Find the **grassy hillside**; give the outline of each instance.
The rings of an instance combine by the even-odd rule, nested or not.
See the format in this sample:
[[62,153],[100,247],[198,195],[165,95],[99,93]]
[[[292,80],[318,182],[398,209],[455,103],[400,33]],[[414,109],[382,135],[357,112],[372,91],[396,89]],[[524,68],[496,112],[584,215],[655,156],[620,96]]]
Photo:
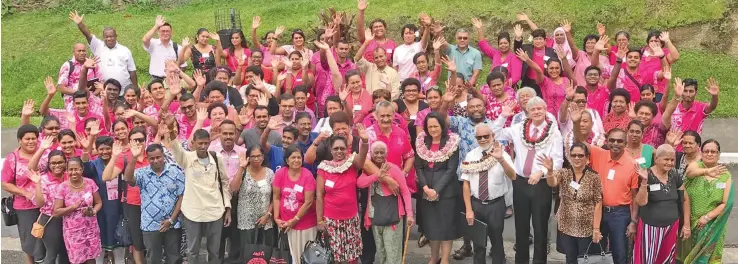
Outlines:
[[[318,23],[318,14],[322,8],[333,7],[340,11],[356,12],[355,1],[301,0],[277,0],[266,2],[243,1],[195,0],[186,5],[165,10],[151,4],[139,4],[114,12],[99,6],[93,1],[73,0],[53,9],[9,15],[2,19],[2,117],[19,116],[23,100],[31,97],[39,101],[44,97],[43,78],[48,75],[56,77],[61,64],[70,58],[72,43],[85,41],[74,24],[66,16],[70,10],[77,9],[85,15],[84,20],[93,33],[101,36],[104,25],[117,28],[119,42],[132,50],[137,66],[140,81],[148,80],[148,55],[142,48],[140,39],[153,24],[154,16],[161,13],[174,27],[174,38],[178,41],[186,35],[192,36],[200,26],[215,30],[214,10],[234,7],[240,12],[243,29],[250,29],[251,17],[257,15],[262,16],[261,34],[281,24],[290,29],[300,28],[310,33]],[[561,2],[524,0],[470,0],[460,1],[428,0],[420,1],[376,0],[369,3],[366,20],[381,17],[389,23],[389,36],[398,40],[400,25],[417,21],[417,13],[424,12],[447,25],[447,32],[459,27],[471,27],[471,17],[482,17],[488,26],[486,31],[490,36],[500,30],[510,30],[516,12],[525,11],[540,27],[551,30],[563,18],[574,22],[574,29],[579,36],[595,32],[595,23],[600,22],[606,25],[610,34],[623,29],[631,31],[634,37],[633,43],[641,43],[648,28],[670,28],[720,19],[726,11],[727,1],[665,0],[655,1],[627,0],[600,1],[595,4],[586,0],[574,0]],[[674,68],[677,76],[694,77],[702,81],[712,75],[716,76],[722,85],[724,93],[715,116],[738,116],[738,91],[726,88],[738,86],[738,78],[727,69],[738,69],[738,60],[725,56],[684,49],[682,58]],[[3,118],[3,126],[12,125],[15,118]],[[52,106],[58,107],[63,103],[56,99]]]

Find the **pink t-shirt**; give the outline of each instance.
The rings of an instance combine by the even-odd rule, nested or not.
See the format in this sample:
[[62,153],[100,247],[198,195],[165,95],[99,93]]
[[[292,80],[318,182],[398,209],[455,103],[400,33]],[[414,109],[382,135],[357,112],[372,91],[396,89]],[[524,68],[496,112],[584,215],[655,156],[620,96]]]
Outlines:
[[[58,191],[58,187],[69,178],[66,172],[60,180],[49,173],[47,173],[41,176],[41,191],[44,198],[45,203],[40,207],[40,213],[50,216],[53,214],[53,207],[55,196]],[[35,203],[35,199],[33,202]]]
[[708,115],[704,112],[708,106],[708,104],[704,102],[694,101],[692,106],[688,109],[685,109],[681,103],[678,106],[672,115],[672,126],[677,127],[682,131],[693,130],[701,134],[703,126],[704,121]]
[[358,175],[356,169],[352,166],[342,173],[331,173],[318,168],[318,175],[322,176],[325,180],[324,188],[325,192],[323,200],[324,204],[323,208],[324,212],[324,216],[331,219],[342,220],[350,219],[358,214],[358,206],[356,197],[356,184]]
[[547,105],[547,111],[554,115],[558,119],[559,109],[566,97],[566,88],[569,82],[569,79],[565,77],[562,78],[563,82],[560,84],[555,84],[552,80],[547,77],[544,77],[544,81],[540,84],[541,90],[543,94],[543,98]]
[[521,79],[522,65],[519,59],[515,56],[513,52],[508,52],[508,55],[503,59],[500,51],[491,46],[485,38],[479,42],[479,50],[492,60],[492,64],[490,68],[490,71],[496,67],[501,66],[507,68],[509,76],[507,76],[508,81],[508,85],[513,86],[511,85],[517,84],[520,79]]
[[422,76],[416,71],[409,77],[417,79],[421,83],[420,92],[425,94],[430,87],[436,85],[441,73],[442,67],[438,64],[434,66],[433,71],[428,72]]
[[587,100],[587,108],[593,109],[598,112],[600,116],[607,116],[607,110],[609,105],[609,101],[610,91],[606,86],[602,85],[598,85],[597,89],[594,92],[588,89]]
[[375,39],[368,40],[364,40],[370,42],[366,48],[365,53],[364,51],[363,57],[369,62],[373,63],[373,53],[375,49],[379,47],[384,48],[386,52],[386,56],[388,65],[392,65],[393,54],[396,47],[396,45],[394,41],[388,38],[387,37],[385,43],[380,45]]
[[98,120],[99,122],[100,135],[108,135],[107,130],[104,125],[104,119],[100,116],[90,112],[84,117],[80,117],[79,115],[75,114],[76,125],[75,130],[77,134],[81,134],[85,133],[85,124],[86,120],[94,118]]
[[[585,71],[588,67],[592,65],[591,59],[587,52],[580,49],[575,61],[573,75],[574,75],[573,79],[575,80],[577,84],[581,85],[586,84],[585,75]],[[608,62],[608,58],[602,55],[598,55],[600,56],[599,61],[600,69],[605,69],[609,68]]]
[[365,89],[362,89],[361,95],[357,98],[354,98],[353,94],[349,93],[348,97],[346,99],[346,107],[350,107],[352,109],[354,118],[353,123],[355,124],[361,122],[366,116],[370,115],[372,108],[373,108],[372,97]]
[[[2,169],[1,176],[2,183],[14,183],[19,188],[29,192],[35,192],[35,183],[28,178],[28,164],[29,160],[20,156],[18,149],[6,156]],[[32,201],[22,196],[14,195],[15,197],[13,205],[13,208],[19,210],[25,210],[38,208]],[[44,154],[39,161],[38,168],[41,173],[45,174],[47,170],[48,156]]]
[[627,90],[630,94],[630,102],[640,102],[640,87],[638,84],[642,85],[647,84],[653,84],[653,76],[646,75],[639,69],[638,71],[631,75],[639,84],[634,83],[631,79],[626,73],[627,69],[624,67],[627,67],[624,62],[622,67],[617,77],[616,88],[622,88]]
[[[315,192],[316,188],[316,183],[311,172],[307,169],[303,167],[300,177],[297,181],[289,180],[288,167],[284,167],[276,171],[273,186],[279,188],[281,193],[280,200],[280,219],[286,221],[293,219],[305,202],[305,192],[310,191]],[[303,230],[311,228],[317,225],[317,218],[314,204],[301,219],[295,225],[292,229],[299,230]]]
[[[539,49],[533,48],[533,56],[530,58],[545,72],[546,69],[545,64],[545,49],[537,50]],[[533,69],[529,67],[526,76],[531,79],[535,80],[537,75],[535,71]]]
[[[387,147],[387,155],[386,159],[387,161],[396,165],[401,168],[404,168],[404,161],[415,155],[415,154],[410,141],[409,135],[406,131],[395,125],[393,125],[389,137],[385,136],[377,124],[374,125],[368,128],[367,132],[369,139],[369,145],[376,141],[382,141]],[[409,183],[408,187],[413,194],[417,191],[417,183],[415,185],[416,177],[413,169],[405,179]],[[407,124],[402,126],[406,128]]]
[[[644,49],[640,65],[639,66],[639,72],[644,75],[649,76],[655,76],[656,73],[662,71],[662,66],[661,59],[658,57],[650,56],[648,50]],[[653,85],[657,93],[663,93],[665,88],[666,80],[662,80],[660,81],[653,77]],[[670,53],[668,49],[662,48],[664,56],[668,56]]]

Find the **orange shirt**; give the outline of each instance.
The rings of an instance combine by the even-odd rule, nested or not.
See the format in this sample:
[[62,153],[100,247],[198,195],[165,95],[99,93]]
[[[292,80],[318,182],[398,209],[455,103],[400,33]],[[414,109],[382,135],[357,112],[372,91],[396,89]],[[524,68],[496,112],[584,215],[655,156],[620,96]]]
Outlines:
[[632,202],[633,189],[638,189],[638,175],[635,169],[636,162],[626,151],[620,159],[616,161],[612,160],[609,151],[590,144],[590,163],[593,169],[600,175],[603,191],[603,206],[615,206],[630,205]]

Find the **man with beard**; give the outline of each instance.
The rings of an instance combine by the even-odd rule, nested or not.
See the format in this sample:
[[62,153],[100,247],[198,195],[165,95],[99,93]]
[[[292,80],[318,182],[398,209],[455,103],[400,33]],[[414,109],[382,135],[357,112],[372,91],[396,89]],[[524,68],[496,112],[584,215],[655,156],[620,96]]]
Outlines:
[[625,151],[626,143],[626,132],[618,128],[614,128],[607,134],[607,145],[609,150],[605,150],[586,141],[582,132],[582,114],[585,109],[573,106],[570,113],[574,125],[575,141],[587,144],[590,151],[590,166],[599,173],[602,182],[603,194],[603,212],[601,225],[603,240],[609,241],[612,254],[613,262],[618,264],[626,263],[627,255],[627,236],[632,238],[636,231],[636,225],[638,217],[638,207],[633,201],[638,190],[638,183],[639,177],[636,171],[637,162]]
[[[360,138],[354,137],[351,132],[351,118],[346,112],[340,111],[334,113],[329,116],[329,121],[333,134],[326,132],[321,132],[319,136],[315,139],[305,154],[305,163],[318,165],[325,160],[333,160],[330,147],[333,137],[338,136],[345,138],[351,143],[348,150],[350,152],[357,152],[359,148]],[[372,229],[362,228],[362,239],[363,249],[360,257],[363,263],[373,263],[376,252],[376,247]],[[364,212],[368,201],[368,189],[359,189],[358,196],[360,212]],[[380,179],[394,191],[398,190],[399,184],[390,177],[384,177]],[[363,216],[361,219],[363,227]]]
[[136,67],[131,51],[126,47],[117,42],[117,34],[114,28],[106,26],[103,30],[104,41],[99,39],[89,31],[87,27],[83,22],[83,16],[78,15],[77,10],[69,13],[69,18],[77,25],[80,31],[85,37],[93,54],[99,58],[101,74],[104,80],[116,80],[120,82],[122,88],[129,86],[138,87]]
[[[259,145],[259,140],[263,132],[267,127],[270,118],[268,108],[265,106],[258,105],[260,106],[256,106],[253,112],[253,117],[255,121],[255,126],[251,128],[247,129],[242,132],[238,141],[238,145],[243,145],[247,150],[255,146]],[[281,138],[279,133],[275,131],[271,131],[268,135],[268,140],[269,144],[276,145],[282,145]],[[267,163],[270,161],[266,158],[265,162]]]
[[[479,146],[471,150],[464,159],[460,167],[462,168],[463,194],[467,222],[471,227],[476,219],[488,225],[487,233],[490,238],[492,263],[504,263],[505,259],[504,249],[502,243],[502,234],[504,227],[504,220],[506,208],[504,198],[506,193],[513,191],[506,183],[505,177],[514,181],[517,176],[510,156],[503,150],[504,146],[494,140],[495,136],[486,124],[477,124],[475,128],[475,137]],[[475,264],[485,263],[485,254],[475,254],[474,259]],[[475,252],[485,252],[486,243],[480,244],[474,243]]]
[[[193,135],[193,151],[185,151],[177,139],[172,140],[167,130],[160,134],[166,135],[162,141],[172,153],[177,163],[182,167],[186,178],[199,180],[185,181],[185,189],[182,202],[182,210],[187,239],[187,260],[194,263],[204,263],[199,259],[202,236],[207,238],[206,246],[209,263],[221,263],[218,253],[220,246],[222,228],[231,225],[231,194],[228,188],[229,184],[227,176],[223,175],[227,171],[224,164],[226,158],[218,153],[209,153],[208,148],[210,144],[210,135],[205,129],[197,129]],[[160,129],[166,130],[166,126],[160,126]]]
[[[241,177],[241,175],[235,175],[239,167],[239,155],[245,154],[246,149],[235,144],[237,139],[237,133],[236,124],[232,121],[227,119],[222,121],[219,127],[220,133],[219,138],[211,142],[208,151],[221,154],[224,158],[223,162],[226,170],[225,173],[227,175],[229,184],[235,177]],[[223,227],[219,252],[219,258],[228,261],[237,261],[239,258],[240,246],[240,236],[235,224],[227,227]],[[237,213],[235,209],[231,211],[231,221],[237,223]],[[227,260],[224,258],[226,242],[226,238],[228,238],[229,247]],[[231,204],[237,204],[238,200],[238,196],[233,194]]]
[[549,172],[540,162],[536,161],[536,157],[547,156],[553,159],[554,169],[561,169],[563,162],[563,152],[562,137],[555,124],[557,120],[547,117],[546,102],[539,97],[533,97],[526,103],[527,118],[522,121],[507,128],[503,128],[508,117],[513,115],[513,108],[508,105],[504,107],[501,115],[494,121],[493,130],[497,136],[496,140],[505,140],[513,144],[515,154],[515,170],[518,176],[513,183],[513,201],[516,231],[516,254],[515,258],[517,263],[528,263],[530,259],[529,245],[530,225],[532,221],[534,240],[534,246],[533,263],[545,263],[547,256],[548,232],[548,223],[552,206],[552,190],[544,180]]
[[[164,154],[164,148],[159,144],[152,144],[146,148],[146,155],[149,165],[136,169],[135,162],[129,162],[125,168],[124,179],[130,185],[139,186],[142,204],[141,219],[141,228],[143,232],[144,243],[149,252],[147,256],[147,263],[156,264],[162,262],[162,251],[164,252],[168,263],[177,263],[182,260],[179,252],[181,239],[182,223],[177,219],[180,213],[185,187],[185,175],[175,164],[167,163]],[[135,160],[143,153],[143,143],[132,142],[131,147],[132,155]]]

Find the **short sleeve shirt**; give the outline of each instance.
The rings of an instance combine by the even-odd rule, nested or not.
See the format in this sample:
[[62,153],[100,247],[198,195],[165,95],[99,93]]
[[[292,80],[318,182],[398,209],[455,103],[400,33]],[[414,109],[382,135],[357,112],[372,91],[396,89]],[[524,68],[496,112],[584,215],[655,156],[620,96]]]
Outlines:
[[[275,173],[275,178],[273,184],[274,187],[280,189],[280,198],[279,207],[281,220],[286,221],[294,218],[302,206],[305,202],[305,192],[310,191],[315,193],[316,187],[316,182],[309,170],[303,168],[300,176],[296,181],[292,181],[289,177],[288,168],[283,168]],[[296,230],[303,230],[311,228],[317,225],[317,218],[314,204],[301,218],[293,228]]]
[[[161,221],[170,219],[172,213],[178,200],[178,197],[184,195],[185,182],[184,173],[179,169],[169,164],[166,164],[161,175],[157,175],[150,166],[140,168],[135,171],[135,175],[136,185],[140,188],[141,206],[141,230],[149,232],[158,231],[160,227]],[[179,220],[172,227],[177,228],[182,227]]]

